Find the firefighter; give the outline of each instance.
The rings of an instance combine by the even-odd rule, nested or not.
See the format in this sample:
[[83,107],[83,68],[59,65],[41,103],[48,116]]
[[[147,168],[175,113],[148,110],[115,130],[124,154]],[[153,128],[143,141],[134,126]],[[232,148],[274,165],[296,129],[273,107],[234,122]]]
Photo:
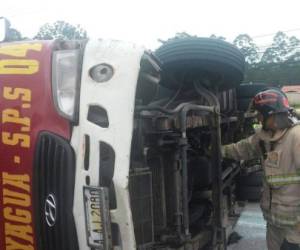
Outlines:
[[258,114],[258,118],[262,125],[252,136],[233,144],[222,146],[223,157],[238,160],[248,160],[258,158],[262,159],[264,174],[264,181],[261,205],[264,217],[267,222],[267,245],[269,250],[287,250],[300,249],[300,126],[292,114],[287,98],[283,92],[275,89],[271,89],[260,92],[253,98],[253,107]]

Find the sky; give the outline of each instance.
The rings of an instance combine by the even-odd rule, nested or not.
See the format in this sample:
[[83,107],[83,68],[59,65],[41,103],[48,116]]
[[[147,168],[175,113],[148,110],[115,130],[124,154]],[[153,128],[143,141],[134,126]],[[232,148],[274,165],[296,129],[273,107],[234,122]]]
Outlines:
[[159,45],[158,39],[166,39],[173,36],[177,32],[186,32],[190,34],[204,37],[213,34],[226,37],[227,41],[231,41],[239,34],[246,33],[255,38],[255,42],[260,46],[265,46],[271,44],[273,35],[265,36],[279,31],[288,31],[286,34],[300,36],[300,1],[296,0],[209,0],[105,0],[52,0],[48,1],[42,0],[1,0],[0,16],[4,16],[9,19],[13,27],[19,30],[24,36],[31,37],[35,35],[42,24],[59,20],[63,20],[73,24],[79,24],[87,30],[89,38],[105,38],[129,41],[153,49]]

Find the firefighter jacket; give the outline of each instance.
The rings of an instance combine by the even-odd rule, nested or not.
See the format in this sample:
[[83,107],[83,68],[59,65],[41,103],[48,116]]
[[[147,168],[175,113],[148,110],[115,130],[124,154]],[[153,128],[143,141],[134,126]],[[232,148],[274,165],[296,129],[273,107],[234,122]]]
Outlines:
[[224,146],[222,148],[223,157],[238,160],[248,160],[260,157],[263,163],[264,177],[264,183],[261,206],[264,216],[268,223],[281,227],[293,227],[300,223],[300,125],[295,125],[288,129],[277,131],[274,135],[261,129],[247,139],[242,140],[237,143]]

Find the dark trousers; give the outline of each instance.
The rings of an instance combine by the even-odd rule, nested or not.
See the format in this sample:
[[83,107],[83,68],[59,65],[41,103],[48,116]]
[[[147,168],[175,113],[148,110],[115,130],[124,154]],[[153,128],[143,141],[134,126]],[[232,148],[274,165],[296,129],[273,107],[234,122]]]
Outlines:
[[284,240],[282,245],[281,246],[280,250],[300,250],[300,248],[298,244],[289,243],[287,240]]

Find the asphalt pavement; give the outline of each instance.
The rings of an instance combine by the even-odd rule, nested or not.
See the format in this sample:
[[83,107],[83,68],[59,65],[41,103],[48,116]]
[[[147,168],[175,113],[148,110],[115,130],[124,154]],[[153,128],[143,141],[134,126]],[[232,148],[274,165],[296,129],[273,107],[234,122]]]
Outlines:
[[234,231],[238,233],[242,238],[236,243],[229,246],[227,250],[267,250],[265,237],[266,233],[266,224],[264,220],[258,203],[248,203],[243,211]]

